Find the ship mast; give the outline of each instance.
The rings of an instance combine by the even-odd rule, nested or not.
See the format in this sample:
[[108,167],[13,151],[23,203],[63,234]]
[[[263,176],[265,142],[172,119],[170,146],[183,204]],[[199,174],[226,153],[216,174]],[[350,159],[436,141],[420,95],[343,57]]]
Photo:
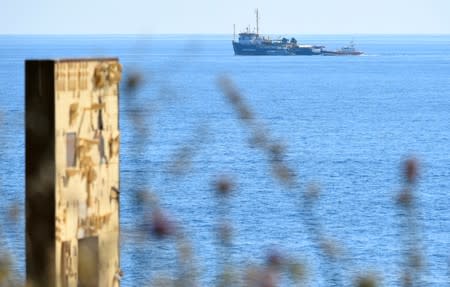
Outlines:
[[256,9],[256,30],[258,36],[259,34],[259,16],[258,9]]

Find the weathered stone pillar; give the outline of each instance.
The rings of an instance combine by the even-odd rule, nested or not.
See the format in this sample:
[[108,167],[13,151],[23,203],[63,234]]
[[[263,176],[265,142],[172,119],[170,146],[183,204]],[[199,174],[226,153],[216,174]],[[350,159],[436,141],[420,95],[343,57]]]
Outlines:
[[117,59],[77,59],[75,60],[28,60],[25,66],[26,121],[26,267],[27,285],[47,287],[58,286],[64,287],[119,286],[120,271],[119,254],[119,165],[118,86],[121,76],[121,67]]

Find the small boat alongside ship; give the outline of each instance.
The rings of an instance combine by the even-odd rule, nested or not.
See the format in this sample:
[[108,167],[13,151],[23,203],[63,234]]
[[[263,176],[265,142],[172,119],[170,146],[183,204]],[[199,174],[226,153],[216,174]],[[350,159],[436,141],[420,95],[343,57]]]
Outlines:
[[335,51],[325,51],[327,50],[322,51],[322,54],[326,56],[356,56],[361,55],[364,53],[362,51],[358,51],[355,49],[353,41],[351,41],[349,45]]
[[232,44],[235,55],[263,55],[276,56],[280,55],[284,56],[291,55],[305,55],[303,56],[324,55],[330,56],[337,55],[360,55],[363,53],[355,50],[353,43],[349,46],[335,51],[327,51],[323,45],[315,45],[299,44],[294,37],[289,40],[285,38],[274,40],[269,39],[268,37],[260,36],[259,31],[259,17],[258,10],[256,10],[256,31],[252,32],[247,27],[246,31],[238,34],[238,41],[235,40],[236,34],[234,31],[234,37]]

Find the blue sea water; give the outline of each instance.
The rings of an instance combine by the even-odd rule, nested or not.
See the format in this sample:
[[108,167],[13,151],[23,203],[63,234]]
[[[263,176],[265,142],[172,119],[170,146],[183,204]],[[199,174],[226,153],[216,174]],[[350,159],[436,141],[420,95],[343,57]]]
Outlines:
[[[136,192],[150,189],[192,243],[199,280],[202,286],[212,286],[221,267],[216,228],[223,209],[211,185],[216,176],[227,175],[235,182],[227,216],[234,229],[230,260],[242,269],[249,264],[262,264],[268,249],[275,248],[287,256],[296,258],[307,266],[306,286],[350,286],[356,276],[370,272],[381,281],[381,286],[398,286],[405,259],[405,217],[395,199],[402,186],[401,163],[408,156],[415,156],[420,164],[419,181],[415,189],[417,200],[418,244],[424,259],[420,286],[448,286],[450,282],[450,119],[450,35],[425,36],[419,35],[297,36],[300,42],[324,45],[331,49],[338,48],[353,39],[365,55],[358,57],[241,57],[233,55],[230,38],[222,35],[160,35],[156,36],[0,36],[0,135],[1,223],[1,246],[12,253],[15,259],[14,268],[24,277],[24,217],[22,211],[17,222],[8,220],[8,207],[18,203],[23,212],[24,200],[24,59],[118,56],[124,68],[124,78],[139,72],[143,82],[136,90],[130,91],[122,84],[120,103],[121,155],[121,224],[122,228],[121,263],[124,274],[122,286],[138,286],[159,276],[176,275],[177,261],[174,242],[135,236],[136,226],[141,226],[147,219],[145,211],[136,201]],[[286,147],[286,162],[298,174],[299,188],[292,190],[280,184],[273,175],[266,153],[251,145],[251,130],[237,115],[217,84],[224,75],[232,80],[266,134]],[[320,186],[321,194],[314,206],[315,226],[338,243],[344,254],[337,262],[324,258],[305,218],[312,219],[302,204],[300,195],[310,182]],[[188,162],[178,174],[171,172],[171,167],[181,156]]]

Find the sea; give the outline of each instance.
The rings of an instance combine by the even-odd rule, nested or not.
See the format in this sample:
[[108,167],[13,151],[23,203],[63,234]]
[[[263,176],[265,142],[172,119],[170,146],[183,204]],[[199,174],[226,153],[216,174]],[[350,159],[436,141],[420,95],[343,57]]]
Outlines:
[[[46,59],[104,57],[118,57],[123,68],[120,90],[120,201],[122,286],[170,286],[170,278],[189,278],[199,286],[219,286],[224,277],[239,280],[260,274],[269,281],[278,279],[278,286],[353,286],[363,276],[378,281],[378,286],[402,286],[405,274],[411,274],[416,286],[450,286],[450,35],[294,35],[299,43],[323,45],[334,51],[353,40],[363,56],[235,56],[231,45],[232,35],[1,35],[0,40],[0,195],[0,253],[11,258],[13,271],[22,281],[25,276],[24,183],[24,61],[28,59]],[[150,217],[156,205],[163,210],[170,226],[179,235],[155,236]],[[417,164],[417,179],[411,184],[405,179],[404,164],[409,158]],[[399,195],[407,187],[414,196],[410,208],[399,200]],[[263,276],[266,271],[276,272],[267,264],[278,265],[278,276]],[[298,285],[291,275],[294,265],[301,280]],[[217,191],[217,181],[228,188],[225,195]],[[239,100],[231,101],[229,88]]]

